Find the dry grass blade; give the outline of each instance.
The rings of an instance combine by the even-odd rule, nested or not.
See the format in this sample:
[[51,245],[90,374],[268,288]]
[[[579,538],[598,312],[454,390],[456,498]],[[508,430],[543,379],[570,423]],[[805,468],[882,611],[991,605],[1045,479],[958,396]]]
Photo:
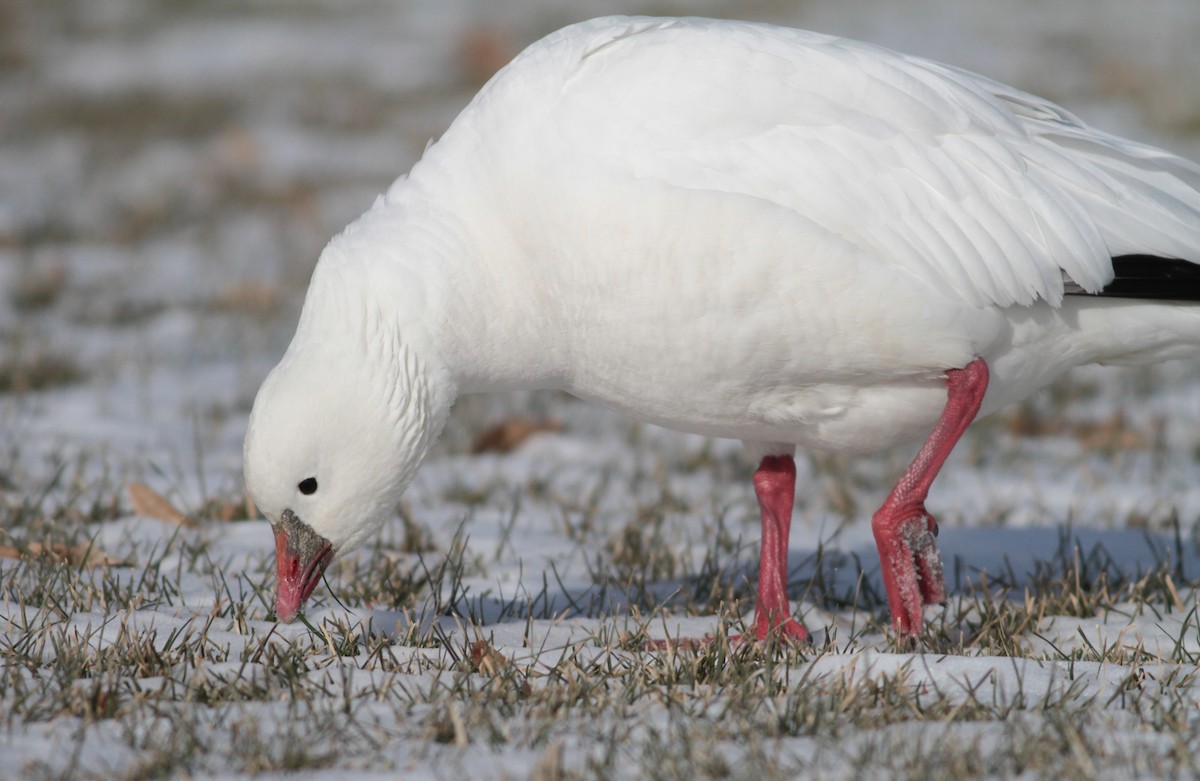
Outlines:
[[532,781],[557,781],[566,778],[563,767],[563,745],[562,741],[556,741],[549,746],[533,767],[531,777]]
[[139,482],[131,482],[128,487],[130,497],[135,512],[139,515],[171,523],[190,528],[196,526],[196,522],[176,508],[164,497],[143,483]]
[[1027,406],[1016,408],[1009,418],[1008,429],[1014,435],[1035,437],[1046,436],[1072,436],[1087,449],[1108,452],[1123,450],[1148,449],[1157,435],[1138,430],[1131,425],[1121,410],[1102,420],[1073,421],[1062,418],[1051,418],[1039,415]]
[[217,520],[225,523],[242,520],[252,520],[258,517],[257,507],[252,497],[247,492],[237,499],[216,498],[206,501],[196,514],[196,518]]
[[470,649],[471,661],[476,671],[486,675],[494,676],[502,672],[511,665],[510,660],[504,655],[491,646],[487,641],[480,640],[471,644]]
[[562,430],[561,423],[552,419],[539,421],[521,417],[514,417],[485,430],[474,442],[471,449],[472,454],[488,452],[509,453],[535,434],[543,432],[557,432]]
[[118,558],[89,545],[70,546],[59,543],[45,544],[33,542],[21,549],[9,546],[0,546],[0,558],[20,559],[27,557],[42,557],[75,567],[102,567],[131,566],[132,562]]
[[495,679],[506,679],[510,681],[519,695],[527,697],[532,692],[529,684],[516,668],[507,656],[494,648],[486,640],[479,640],[472,643],[469,649],[472,666],[478,672]]

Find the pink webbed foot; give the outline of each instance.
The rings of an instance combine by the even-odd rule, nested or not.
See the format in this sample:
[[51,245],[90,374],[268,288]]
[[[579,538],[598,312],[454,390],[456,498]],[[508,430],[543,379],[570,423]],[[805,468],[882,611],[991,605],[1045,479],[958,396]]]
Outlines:
[[874,516],[873,529],[881,560],[882,572],[894,628],[901,634],[915,636],[920,633],[923,622],[923,605],[945,604],[946,595],[942,564],[936,544],[937,526],[935,519],[921,508],[917,514],[888,514],[883,509]]
[[[756,611],[756,618],[753,632],[749,634],[728,636],[731,646],[739,646],[745,643],[766,642],[774,631],[783,641],[792,645],[803,646],[811,644],[811,638],[806,628],[794,618],[789,616],[782,621],[771,622],[765,619],[762,612]],[[699,638],[686,638],[662,640],[646,640],[643,646],[648,650],[666,650],[670,648],[681,648],[700,651],[716,642],[716,638],[709,636]]]
[[781,639],[794,644],[805,645],[811,642],[810,634],[801,623],[789,615],[780,620],[778,614],[773,614],[768,618],[765,611],[757,609],[755,619],[754,639],[760,642],[766,641],[772,632],[776,632]]

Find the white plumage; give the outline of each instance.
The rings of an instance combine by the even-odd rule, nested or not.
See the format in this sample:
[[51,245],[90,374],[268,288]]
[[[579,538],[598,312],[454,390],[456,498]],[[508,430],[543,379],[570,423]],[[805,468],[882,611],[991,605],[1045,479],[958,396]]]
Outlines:
[[[286,510],[336,550],[359,542],[383,522],[437,433],[457,394],[512,388],[560,388],[652,423],[747,441],[757,455],[790,457],[794,445],[863,452],[928,436],[947,404],[947,379],[980,359],[982,414],[1028,394],[1073,366],[1092,361],[1137,363],[1200,355],[1200,305],[1067,296],[1070,289],[1098,293],[1113,277],[1113,256],[1136,254],[1193,260],[1200,255],[1200,167],[1163,151],[1095,131],[1055,105],[974,74],[853,41],[768,25],[704,20],[613,17],[569,27],[531,46],[490,82],[411,172],[326,248],[316,269],[295,340],[256,400],[246,444],[246,480],[261,508],[277,523]],[[918,516],[934,530],[921,494],[876,527],[884,557],[886,578],[914,580],[926,602],[937,570],[894,574],[884,542],[901,544]],[[280,532],[280,615],[291,615],[315,584],[284,588],[288,534]],[[770,506],[790,508],[791,494],[760,488],[766,536]],[[900,629],[919,630],[919,609],[892,599]],[[759,612],[781,624],[779,596],[760,594]],[[943,459],[958,434],[930,438]],[[321,487],[310,495],[296,487],[311,476]],[[932,540],[904,541],[916,555]]]

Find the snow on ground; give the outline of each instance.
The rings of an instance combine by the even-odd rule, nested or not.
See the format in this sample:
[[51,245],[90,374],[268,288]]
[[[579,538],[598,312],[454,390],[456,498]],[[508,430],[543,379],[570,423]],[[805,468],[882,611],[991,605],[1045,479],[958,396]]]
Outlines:
[[[816,454],[801,459],[790,581],[817,646],[799,655],[642,650],[637,639],[735,632],[749,611],[758,535],[754,500],[739,446],[637,425],[554,393],[465,400],[377,546],[334,566],[301,625],[269,621],[272,543],[266,521],[244,519],[240,443],[254,390],[287,343],[319,247],[415,160],[496,66],[544,32],[615,8],[595,0],[255,3],[82,0],[36,5],[0,0],[0,491],[0,546],[86,541],[116,562],[96,568],[0,558],[0,778],[238,777],[298,770],[311,778],[612,777],[871,777],[899,772],[934,778],[1066,774],[1077,778],[1195,774],[1200,566],[1200,368],[1178,365],[1137,372],[1090,368],[970,431],[932,492],[953,599],[927,614],[933,629],[923,654],[890,643],[868,518],[912,450],[859,459]],[[682,1],[622,6],[620,11],[741,16],[846,34],[952,62],[1048,96],[1102,126],[1200,157],[1200,8],[1188,0],[953,3],[810,0],[806,3]],[[537,435],[513,453],[468,455],[470,441],[487,426],[516,413],[562,421],[562,432]],[[124,487],[139,479],[203,521],[185,529],[135,514]]]

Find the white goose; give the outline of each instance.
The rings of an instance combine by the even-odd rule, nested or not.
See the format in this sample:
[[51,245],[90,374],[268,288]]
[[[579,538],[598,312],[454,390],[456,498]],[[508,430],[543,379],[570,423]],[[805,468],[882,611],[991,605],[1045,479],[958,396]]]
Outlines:
[[903,634],[921,631],[923,605],[945,600],[943,578],[925,495],[945,458],[971,420],[1033,392],[1073,366],[1093,362],[1137,364],[1200,356],[1200,290],[1200,167],[1168,153],[1096,131],[1051,103],[971,73],[853,41],[769,25],[710,20],[612,17],[568,27],[531,46],[491,80],[417,165],[325,249],[314,272],[296,336],[256,397],[245,444],[246,484],[275,529],[278,566],[277,614],[288,621],[308,598],[334,553],[357,546],[385,523],[460,394],[519,388],[558,388],[645,421],[689,432],[742,439],[761,461],[754,479],[764,527],[755,632],[804,639],[806,630],[792,617],[785,590],[795,446],[861,452],[928,438],[873,520],[894,626]]

